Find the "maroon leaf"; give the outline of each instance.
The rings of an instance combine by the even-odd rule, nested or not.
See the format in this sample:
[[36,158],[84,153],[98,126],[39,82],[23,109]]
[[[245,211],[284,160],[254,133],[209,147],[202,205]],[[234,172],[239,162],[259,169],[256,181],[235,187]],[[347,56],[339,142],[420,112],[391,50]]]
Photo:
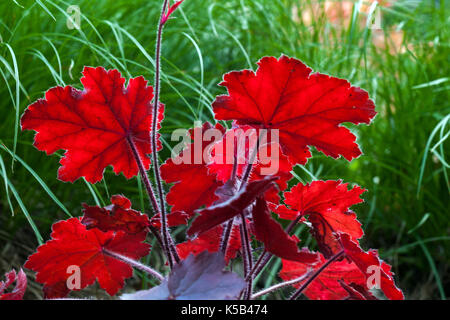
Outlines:
[[267,206],[266,201],[262,198],[258,198],[252,210],[253,218],[253,226],[252,230],[255,236],[259,241],[263,242],[267,251],[281,258],[289,260],[298,261],[305,263],[314,263],[318,259],[317,254],[312,253],[307,250],[298,251],[297,242],[288,235],[283,229],[280,224],[273,219]]
[[115,195],[111,197],[112,205],[102,208],[95,206],[89,206],[83,203],[83,211],[84,215],[81,221],[86,227],[88,229],[97,228],[104,232],[113,231],[123,231],[129,234],[136,234],[146,230],[150,223],[147,215],[131,209],[131,202],[126,197],[119,195]]
[[[167,215],[167,223],[169,227],[173,227],[181,225],[185,225],[187,224],[189,219],[189,215],[184,212],[180,211],[174,211],[176,212],[172,212]],[[154,227],[158,229],[162,228],[161,227],[161,219],[160,214],[157,214],[150,219],[150,224]]]
[[[219,251],[223,232],[223,227],[220,225],[201,234],[195,239],[184,242],[177,245],[177,251],[181,259],[184,259],[192,253],[192,254],[196,255],[206,250],[210,252],[215,252]],[[239,228],[238,226],[234,226],[231,233],[228,243],[225,258],[226,262],[228,263],[230,259],[234,259],[242,246],[241,243]]]
[[204,251],[196,256],[191,255],[179,264],[175,265],[171,273],[168,277],[160,286],[147,290],[139,291],[132,294],[123,295],[121,299],[132,300],[232,300],[238,298],[245,285],[245,281],[237,275],[228,271],[223,271],[225,265],[224,256],[220,253],[211,253]]
[[368,289],[364,286],[353,283],[348,284],[341,280],[337,281],[341,284],[342,288],[348,292],[349,296],[347,299],[352,300],[377,300],[377,299],[371,292],[367,290]]
[[199,211],[199,215],[193,222],[187,233],[189,235],[199,234],[225,222],[239,214],[251,204],[255,201],[255,199],[269,189],[277,178],[275,177],[266,177],[265,179],[250,182],[234,196],[228,200],[205,209]]

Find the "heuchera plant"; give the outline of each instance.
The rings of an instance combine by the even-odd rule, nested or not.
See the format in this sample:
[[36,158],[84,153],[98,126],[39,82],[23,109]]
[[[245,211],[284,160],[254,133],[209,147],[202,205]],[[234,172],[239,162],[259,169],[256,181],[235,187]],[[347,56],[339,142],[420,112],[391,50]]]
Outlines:
[[[296,288],[290,299],[296,299],[302,294],[311,299],[375,299],[372,288],[380,289],[388,299],[403,299],[402,291],[396,287],[390,266],[380,259],[376,250],[363,251],[359,244],[364,232],[351,207],[364,201],[359,197],[366,191],[358,186],[351,187],[340,180],[314,181],[308,184],[300,183],[287,190],[293,166],[305,164],[311,156],[310,145],[332,158],[343,157],[349,161],[361,155],[356,138],[342,123],[369,124],[376,114],[374,103],[362,89],[352,86],[345,80],[317,73],[298,60],[283,55],[279,58],[265,57],[259,61],[257,71],[245,70],[226,73],[221,84],[229,93],[217,97],[212,105],[216,120],[231,120],[232,126],[228,129],[220,124],[205,123],[190,130],[189,142],[181,153],[159,166],[158,151],[162,148],[158,132],[164,117],[164,106],[160,101],[160,61],[162,29],[182,1],[172,4],[164,0],[157,33],[155,88],[142,77],[131,78],[126,85],[119,71],[85,66],[81,80],[83,92],[70,86],[50,88],[44,97],[29,106],[21,120],[22,130],[36,130],[34,147],[49,154],[64,148],[57,176],[60,180],[73,182],[82,177],[92,184],[101,181],[106,167],[111,166],[116,174],[122,173],[128,180],[139,174],[147,191],[153,211],[151,216],[134,210],[130,201],[123,195],[111,196],[111,205],[102,208],[83,204],[83,216],[57,222],[53,226],[50,240],[38,248],[23,266],[36,272],[36,281],[43,284],[45,298],[64,298],[72,290],[80,290],[96,282],[109,294],[115,296],[124,285],[124,280],[132,276],[133,268],[137,268],[158,280],[161,284],[148,290],[122,295],[122,299],[254,299],[287,286]],[[253,281],[274,256],[283,259],[279,276],[285,281],[255,293]],[[23,272],[11,271],[0,285],[0,299],[22,299],[26,287],[26,278]],[[149,237],[156,237],[171,270],[166,276],[138,261],[150,253]],[[299,247],[300,241],[293,233],[298,225],[307,225],[317,244],[318,252]],[[252,130],[257,133],[255,141],[240,148],[228,144]],[[186,242],[176,243],[169,228],[188,224]],[[243,277],[226,269],[233,260],[243,262]],[[195,138],[213,129],[221,135],[207,141]],[[263,170],[276,165],[276,172],[264,175]],[[164,194],[163,181],[172,185],[168,194]],[[147,176],[152,165],[155,187]],[[284,230],[278,219],[291,221]],[[17,285],[10,293],[4,293],[14,281]],[[279,157],[264,158],[262,150]],[[72,277],[74,265],[78,270],[79,279]],[[235,161],[225,163],[219,160],[225,157]],[[270,137],[261,135],[263,131],[270,132]]]

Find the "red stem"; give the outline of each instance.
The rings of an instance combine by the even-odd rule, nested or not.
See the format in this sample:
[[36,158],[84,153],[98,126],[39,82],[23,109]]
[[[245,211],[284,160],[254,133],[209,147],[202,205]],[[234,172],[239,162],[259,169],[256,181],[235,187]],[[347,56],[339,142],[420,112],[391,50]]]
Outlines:
[[268,294],[285,287],[291,285],[295,284],[304,280],[309,276],[310,276],[312,272],[304,274],[303,275],[294,279],[280,283],[279,283],[261,291],[253,295],[252,294],[252,299],[255,299],[264,295]]
[[166,216],[165,199],[161,178],[157,150],[157,124],[159,104],[160,86],[160,66],[161,54],[162,32],[164,26],[163,19],[165,13],[169,2],[168,0],[164,0],[159,20],[157,33],[155,55],[155,79],[154,83],[155,87],[155,92],[153,108],[152,122],[151,141],[152,155],[153,169],[157,187],[160,204],[161,220],[161,233],[164,245],[168,254],[167,256],[170,267],[173,267],[174,262],[172,255],[174,254],[177,256],[176,250],[171,247],[172,240],[168,230],[167,220]]
[[221,247],[221,252],[225,255],[226,253],[228,242],[229,239],[231,234],[234,221],[234,218],[232,218],[226,225],[222,235],[221,244],[220,249]]
[[[248,276],[253,268],[252,250],[249,238],[249,232],[247,227],[247,223],[244,212],[246,212],[246,209],[241,215],[241,221],[242,219],[241,228],[241,240],[243,245],[244,251],[244,258],[247,262],[246,264],[247,268],[246,272],[246,276]],[[250,276],[247,280],[247,288],[244,295],[244,300],[250,300],[252,294],[253,282],[253,278]]]
[[103,248],[103,252],[108,255],[112,257],[122,261],[130,265],[131,266],[143,271],[157,279],[161,282],[165,279],[164,278],[161,274],[149,267],[137,261],[130,258],[114,252]]
[[[131,149],[137,165],[139,170],[140,175],[143,182],[153,208],[154,214],[159,214],[160,212],[159,207],[150,182],[146,171],[145,170],[142,160],[139,155],[136,146],[131,138],[127,136],[127,141]],[[171,256],[171,247],[166,247],[161,237],[155,228],[150,227],[150,231],[154,234],[167,258]]]
[[[239,187],[239,190],[245,187],[251,174],[253,163],[256,157],[259,147],[259,142],[260,138],[258,135],[258,139],[255,147],[251,155]],[[224,229],[223,236],[221,246],[221,250],[225,255],[228,244],[232,229],[233,221],[232,219],[226,226],[225,231]],[[234,161],[232,175],[232,179],[235,179],[236,177],[238,163],[237,162],[237,154],[236,139],[234,145],[235,146],[234,151]],[[246,223],[244,218],[243,223]],[[251,272],[252,266],[249,271]]]
[[[228,244],[229,239],[231,234],[234,221],[233,217],[227,224],[224,230],[223,230],[220,248],[221,248],[221,251],[225,256]],[[237,147],[236,140],[234,137],[234,144],[233,167],[231,177],[231,181],[236,182],[237,170],[238,166],[237,155]]]
[[150,182],[143,164],[141,157],[140,157],[135,144],[133,140],[129,137],[127,137],[127,141],[131,149],[137,165],[142,180],[150,200],[153,208],[154,214],[158,214],[160,212],[159,207]]

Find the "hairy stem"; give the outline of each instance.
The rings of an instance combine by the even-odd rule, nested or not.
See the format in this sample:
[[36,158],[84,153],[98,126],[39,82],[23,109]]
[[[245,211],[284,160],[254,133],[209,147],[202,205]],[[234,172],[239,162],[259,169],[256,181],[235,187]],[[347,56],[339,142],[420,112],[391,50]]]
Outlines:
[[253,149],[248,162],[246,169],[242,178],[241,183],[239,189],[242,189],[246,184],[247,183],[251,173],[253,167],[253,163],[255,160],[258,152],[259,146],[259,137],[258,139],[255,148]]
[[150,205],[151,203],[154,213],[154,214],[158,214],[160,211],[154,192],[151,184],[145,169],[141,158],[138,153],[137,148],[133,140],[129,137],[127,137],[127,141],[129,146],[132,151],[134,157],[142,180],[144,184],[145,188],[150,200]]
[[221,243],[220,248],[221,248],[221,252],[225,255],[226,253],[228,242],[231,234],[234,221],[234,218],[232,218],[226,225],[222,235]]
[[[241,212],[241,217],[242,221],[241,226],[241,240],[243,245],[244,251],[244,258],[246,262],[244,265],[246,265],[246,277],[250,273],[253,268],[252,250],[249,237],[249,232],[247,226],[247,222],[245,218],[245,214]],[[253,277],[249,277],[246,281],[247,281],[247,288],[244,295],[244,299],[247,300],[251,299],[253,284]]]
[[155,87],[155,92],[153,108],[152,121],[151,141],[152,155],[153,169],[157,187],[160,204],[161,220],[161,233],[169,264],[172,269],[174,263],[170,247],[170,242],[174,242],[169,240],[170,235],[168,229],[165,206],[165,198],[161,179],[157,149],[157,124],[159,104],[160,86],[160,71],[162,34],[163,26],[164,28],[163,18],[168,6],[169,2],[168,0],[164,0],[162,5],[161,14],[159,19],[156,42],[155,57],[155,79],[154,83]]
[[250,272],[246,277],[245,280],[248,281],[248,278],[256,278],[257,275],[263,270],[270,260],[272,257],[274,255],[266,251],[264,251],[258,259],[257,262],[253,268]]
[[159,273],[155,270],[137,261],[130,258],[103,248],[103,252],[108,255],[124,262],[130,265],[131,266],[143,271],[152,276],[160,281],[160,282],[164,280],[164,277]]
[[176,263],[180,263],[181,260],[176,249],[176,246],[172,238],[173,237],[169,237],[168,239],[170,243],[169,244],[169,249],[172,256]]
[[[247,183],[251,173],[253,165],[253,163],[255,160],[258,152],[259,146],[260,137],[259,136],[254,149],[253,149],[249,159],[249,163],[248,163],[242,179],[240,183],[239,190],[245,187]],[[221,250],[225,253],[227,248],[232,229],[233,221],[232,219],[226,226],[225,231],[224,229],[221,245]],[[232,175],[232,179],[236,179],[238,163],[237,159],[237,151],[236,140],[234,146],[234,159]],[[249,270],[251,271],[252,266]],[[244,221],[245,224],[245,218]]]
[[255,147],[254,148],[249,156],[248,162],[249,161],[241,181],[241,184],[239,189],[241,189],[245,186],[249,179],[253,166],[253,164],[257,158],[258,153],[261,143],[265,143],[266,142],[266,138],[262,139],[263,137],[263,131],[260,131],[257,138]]
[[268,294],[285,287],[288,286],[295,284],[304,280],[309,277],[312,273],[313,272],[309,272],[297,278],[287,281],[277,284],[265,289],[258,292],[253,295],[252,294],[252,299],[255,299],[264,295]]
[[[227,248],[229,240],[231,234],[234,221],[233,217],[227,224],[224,230],[223,230],[221,242],[220,247],[221,251],[225,256]],[[233,161],[234,159],[233,166],[231,177],[231,181],[233,181],[233,185],[235,183],[237,175],[238,162],[237,159],[237,147],[236,140],[235,138],[234,148]]]
[[[140,175],[150,200],[150,204],[151,204],[153,208],[154,214],[160,214],[160,209],[157,201],[151,184],[146,171],[145,170],[142,160],[139,155],[136,146],[131,138],[127,137],[127,141],[133,154],[139,170]],[[154,234],[168,260],[172,259],[171,258],[171,252],[170,247],[167,247],[164,242],[160,235],[154,227],[150,227],[150,231]]]
[[325,263],[307,280],[290,298],[290,300],[294,300],[298,298],[301,294],[308,286],[311,282],[319,276],[321,272],[323,272],[329,265],[335,261],[344,254],[344,250],[341,250],[333,256]]
[[149,231],[154,235],[157,240],[157,241],[162,249],[164,249],[163,245],[164,245],[158,229],[150,225],[149,227]]

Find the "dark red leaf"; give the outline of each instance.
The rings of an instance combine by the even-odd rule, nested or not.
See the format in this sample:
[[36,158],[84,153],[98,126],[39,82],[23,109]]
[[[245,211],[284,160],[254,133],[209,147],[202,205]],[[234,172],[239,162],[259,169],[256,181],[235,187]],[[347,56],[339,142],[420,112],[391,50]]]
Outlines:
[[280,224],[273,219],[268,208],[265,200],[258,197],[252,211],[253,221],[253,226],[252,230],[257,240],[264,242],[265,250],[281,258],[289,260],[298,261],[305,263],[313,263],[317,261],[317,254],[310,253],[308,250],[303,250],[299,251],[296,241],[289,236],[283,229]]
[[[256,147],[256,141],[259,135],[254,128],[247,126],[242,126],[227,130],[220,141],[214,145],[211,154],[211,162],[208,164],[209,172],[217,174],[217,179],[225,183],[231,178],[235,160],[237,163],[237,180],[241,179],[247,166],[250,161],[252,153]],[[282,153],[279,144],[273,142],[269,144],[261,142],[253,165],[250,180],[260,180],[269,175],[276,176],[279,178],[276,182],[277,186],[270,188],[265,195],[266,200],[271,202],[278,203],[280,199],[278,193],[287,188],[287,183],[292,177],[291,171],[293,166]],[[236,159],[233,158],[236,151]]]
[[[187,224],[189,219],[189,215],[184,212],[180,211],[174,211],[176,212],[172,212],[167,215],[167,223],[169,227],[173,227],[181,225],[185,225]],[[154,227],[158,229],[162,228],[161,227],[161,218],[159,214],[157,214],[150,219],[150,224]]]
[[348,284],[343,281],[344,280],[339,280],[340,285],[341,284],[342,288],[348,292],[349,296],[347,299],[352,300],[377,300],[375,296],[369,291],[368,292],[367,287],[366,287],[353,283]]
[[328,181],[315,181],[307,185],[299,184],[295,186],[288,192],[284,192],[285,202],[291,208],[289,209],[282,206],[275,209],[275,213],[280,213],[280,217],[291,220],[295,220],[299,216],[307,216],[312,225],[312,233],[318,243],[320,250],[327,258],[341,250],[341,246],[336,237],[336,232],[343,232],[348,234],[355,240],[360,239],[363,235],[361,224],[356,218],[356,214],[349,210],[350,206],[363,202],[359,195],[366,191],[357,185],[348,191],[348,184],[338,181],[330,180]]
[[[84,92],[69,86],[52,88],[46,92],[45,99],[40,99],[28,107],[21,119],[22,130],[36,130],[34,144],[36,148],[47,153],[51,154],[60,149],[66,150],[64,157],[60,160],[61,166],[58,171],[58,178],[64,181],[74,181],[81,177],[85,177],[88,182],[95,183],[102,179],[104,170],[107,166],[112,165],[116,174],[123,173],[126,178],[130,178],[138,174],[138,168],[129,143],[134,144],[145,168],[149,168],[150,160],[147,156],[150,152],[151,102],[153,98],[153,88],[147,85],[147,81],[142,77],[130,79],[127,88],[124,87],[125,80],[117,70],[111,70],[107,71],[101,67],[95,68],[85,67],[81,81],[84,87]],[[158,118],[158,129],[163,118],[163,106],[161,106]],[[160,142],[157,149],[161,148]]]
[[[206,250],[210,252],[219,252],[223,231],[223,227],[220,225],[201,234],[195,239],[184,242],[177,245],[177,251],[181,259],[184,259],[191,254],[197,255],[202,252]],[[226,262],[228,263],[230,259],[234,259],[241,248],[241,241],[240,234],[238,225],[233,227],[228,243],[227,250],[225,257]]]
[[[214,127],[209,123],[204,123],[202,128],[195,128],[190,131],[193,141],[196,136],[200,137],[200,141],[196,141],[201,144],[201,152],[195,149],[194,143],[189,144],[176,159],[168,159],[161,167],[161,177],[168,183],[174,183],[166,197],[168,203],[173,206],[171,211],[183,211],[190,215],[197,209],[204,205],[208,206],[218,199],[215,193],[216,189],[224,184],[217,180],[215,174],[209,173],[205,160],[202,155],[211,142],[202,140],[203,133],[209,129],[215,128],[223,132],[225,131],[221,125],[217,125]],[[197,151],[200,155],[199,160],[194,156]]]
[[[17,274],[15,270],[13,270],[5,274],[5,281],[0,281],[0,300],[22,300],[26,290],[27,286],[27,278],[25,274],[21,268]],[[15,286],[10,292],[6,292],[7,290],[15,281]]]
[[123,231],[130,234],[137,234],[147,229],[150,224],[150,222],[147,215],[131,209],[131,202],[125,196],[116,195],[111,197],[112,205],[102,208],[95,206],[88,206],[87,204],[83,204],[84,209],[83,210],[84,215],[82,218],[81,223],[85,225],[87,229],[97,228],[104,232],[113,231]]
[[120,208],[126,209],[130,209],[132,205],[131,201],[129,199],[122,195],[113,195],[111,198],[111,203],[115,206],[122,207]]
[[263,180],[251,181],[242,189],[236,194],[228,200],[199,211],[199,215],[193,222],[187,233],[190,236],[204,232],[223,223],[239,214],[251,204],[255,201],[255,199],[261,195],[271,187],[277,178],[275,177],[267,177]]
[[175,265],[167,279],[159,286],[148,290],[139,291],[132,294],[124,295],[120,298],[130,300],[231,300],[238,299],[240,293],[246,285],[245,281],[236,274],[228,271],[224,271],[225,263],[222,253],[211,253],[204,251],[196,256],[191,255],[180,263]]
[[264,57],[258,63],[259,67],[256,73],[250,70],[236,71],[225,74],[221,86],[225,86],[228,90],[228,95],[218,96],[212,105],[217,120],[236,120],[239,125],[249,125],[257,128],[278,129],[281,148],[293,164],[297,163],[304,164],[311,155],[308,146],[314,146],[327,155],[336,158],[340,155],[349,160],[359,156],[361,152],[355,141],[356,137],[346,128],[339,125],[348,121],[355,124],[364,123],[369,123],[375,115],[374,104],[369,98],[367,93],[361,89],[350,85],[348,81],[317,73],[311,74],[312,70],[298,60],[283,55],[278,59],[271,57]]
[[150,245],[143,243],[147,234],[143,233],[131,235],[121,231],[117,232],[110,231],[105,233],[96,228],[89,230],[82,224],[78,218],[72,218],[54,224],[51,239],[38,248],[37,252],[30,257],[24,266],[37,272],[36,281],[43,284],[46,298],[57,298],[66,296],[70,291],[67,285],[67,281],[71,275],[69,267],[74,266],[79,267],[81,279],[79,289],[75,288],[72,290],[80,290],[94,283],[97,278],[101,288],[105,290],[111,295],[115,294],[124,286],[124,279],[131,277],[133,270],[129,265],[109,255],[106,251],[113,252],[137,260],[149,253]]
[[366,252],[361,249],[358,244],[354,242],[348,234],[340,233],[340,240],[346,256],[354,263],[367,278],[372,277],[378,272],[380,276],[379,283],[380,288],[389,299],[394,300],[401,300],[405,298],[401,290],[396,287],[391,268],[388,264],[383,261],[381,261],[376,250],[370,250]]

